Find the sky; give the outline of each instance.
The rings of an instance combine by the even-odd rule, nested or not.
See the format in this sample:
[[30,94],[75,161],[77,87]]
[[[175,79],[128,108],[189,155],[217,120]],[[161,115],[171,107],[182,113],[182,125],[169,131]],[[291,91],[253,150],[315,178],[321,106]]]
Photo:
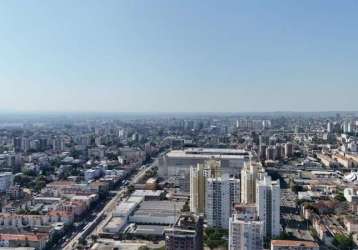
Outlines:
[[268,1],[156,0],[130,0],[76,1],[70,0],[38,1],[2,0],[0,4],[0,111],[42,112],[217,112],[314,111],[358,110],[358,1],[351,1],[273,0]]

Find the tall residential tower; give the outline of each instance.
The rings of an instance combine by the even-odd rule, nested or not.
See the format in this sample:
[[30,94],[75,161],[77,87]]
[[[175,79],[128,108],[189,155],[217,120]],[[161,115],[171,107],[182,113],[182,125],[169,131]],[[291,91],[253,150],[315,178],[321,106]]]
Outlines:
[[202,164],[198,163],[196,167],[191,167],[190,170],[190,208],[191,212],[193,212],[197,214],[201,214],[205,213],[205,204],[206,186],[206,182],[207,178],[215,178],[221,176],[221,162],[216,160],[209,160]]
[[244,167],[241,172],[241,203],[247,204],[251,203],[255,203],[256,199],[256,181],[257,177],[258,165],[257,164],[250,161],[250,163],[245,163]]
[[258,220],[255,204],[239,204],[235,206],[234,212],[232,216],[229,221],[229,250],[263,250],[263,221]]
[[232,210],[234,203],[238,203],[240,200],[240,179],[231,178],[227,175],[222,176],[224,177],[208,178],[206,184],[206,204],[205,209],[208,225],[212,227],[217,227],[227,229],[229,225],[229,217],[231,216]]
[[256,205],[257,211],[259,218],[264,224],[264,235],[269,238],[280,235],[280,185],[279,181],[272,181],[270,176],[264,175],[262,180],[257,182],[256,191]]

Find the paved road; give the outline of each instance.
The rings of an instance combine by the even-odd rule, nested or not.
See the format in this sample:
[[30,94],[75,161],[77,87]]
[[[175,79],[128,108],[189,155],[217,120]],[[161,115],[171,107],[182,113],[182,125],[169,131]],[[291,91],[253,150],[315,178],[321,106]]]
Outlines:
[[[93,221],[86,225],[85,229],[78,233],[62,250],[70,250],[75,249],[75,245],[82,236],[91,235],[95,235],[99,233],[102,227],[108,223],[112,216],[112,212],[125,193],[126,188],[122,188],[124,189],[119,190],[117,194],[113,197],[96,217]],[[152,168],[157,165],[157,157],[150,166],[151,167],[141,169],[131,180],[128,184],[136,184],[140,179],[144,177],[146,171]],[[94,224],[98,224],[97,226]]]
[[[102,230],[103,226],[104,226],[109,222],[112,217],[113,211],[115,208],[118,202],[122,199],[125,194],[127,190],[126,186],[125,188],[119,191],[118,192],[115,198],[110,201],[104,209],[106,218],[102,220],[96,227],[92,232],[91,235],[98,235]],[[142,169],[142,170],[135,175],[129,183],[129,185],[132,185],[138,183],[144,176],[146,171],[154,167],[153,163],[150,167]]]
[[114,197],[112,199],[103,209],[96,217],[95,219],[88,224],[87,224],[85,228],[76,235],[64,248],[64,250],[68,250],[75,249],[75,246],[81,237],[87,233],[88,233],[86,229],[89,228],[91,228],[96,223],[101,220],[101,219],[109,210],[109,209],[114,207],[116,203],[119,198],[120,193],[119,193]]

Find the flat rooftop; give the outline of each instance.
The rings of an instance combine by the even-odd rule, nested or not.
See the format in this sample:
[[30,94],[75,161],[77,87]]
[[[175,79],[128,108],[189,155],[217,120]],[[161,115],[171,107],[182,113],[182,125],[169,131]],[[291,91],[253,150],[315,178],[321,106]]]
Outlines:
[[163,193],[165,192],[162,190],[158,190],[154,191],[152,190],[136,190],[130,195],[134,197],[139,196],[154,196],[158,197]]
[[286,240],[272,240],[271,243],[273,246],[288,247],[313,247],[318,248],[319,246],[316,242],[308,241],[304,241]]
[[165,246],[165,242],[163,241],[159,242],[158,244],[154,244],[153,242],[141,240],[142,241],[136,240],[126,240],[122,241],[114,240],[109,239],[99,238],[95,244],[89,249],[94,250],[112,250],[115,248],[119,250],[138,250],[139,247],[143,246],[147,246],[151,249],[158,249]]
[[17,248],[11,247],[1,247],[0,249],[3,250],[36,250],[35,248],[31,247],[15,247]]
[[108,222],[104,228],[104,231],[117,230],[119,232],[120,229],[126,224],[125,220],[121,217],[112,217],[110,221]]
[[184,150],[186,153],[195,154],[247,154],[249,153],[245,150],[241,149],[236,149],[218,148],[188,148]]
[[133,234],[140,235],[148,235],[163,236],[164,234],[164,229],[167,228],[168,228],[168,226],[154,225],[135,225],[137,226]]
[[134,212],[133,216],[138,216],[159,217],[163,217],[174,216],[175,214],[179,215],[181,210],[185,203],[186,202],[180,201],[169,201],[163,200],[165,201],[144,201],[141,203],[139,208]]
[[135,243],[123,243],[119,241],[108,240],[104,239],[99,239],[91,248],[91,250],[112,250],[115,248],[117,248],[119,250],[138,250],[138,248],[142,246],[146,246],[146,243],[139,243],[141,242]]
[[120,216],[124,216],[128,215],[137,207],[138,203],[134,202],[130,202],[126,201],[128,202],[122,202],[118,205],[116,206],[115,213],[116,214]]
[[180,158],[216,158],[237,159],[242,159],[249,156],[250,154],[248,151],[240,149],[233,149],[211,148],[186,148],[188,149],[180,150],[173,150],[167,153],[167,157]]

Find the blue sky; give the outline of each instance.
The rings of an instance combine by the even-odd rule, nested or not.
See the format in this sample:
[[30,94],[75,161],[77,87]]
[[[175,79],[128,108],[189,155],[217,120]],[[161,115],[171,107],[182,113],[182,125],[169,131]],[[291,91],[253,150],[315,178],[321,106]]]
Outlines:
[[68,1],[27,1],[5,0],[0,2],[0,110],[15,111],[52,111],[189,112],[208,111],[212,112],[279,111],[358,110],[358,1],[313,1],[309,0],[293,1],[191,1],[187,0]]

